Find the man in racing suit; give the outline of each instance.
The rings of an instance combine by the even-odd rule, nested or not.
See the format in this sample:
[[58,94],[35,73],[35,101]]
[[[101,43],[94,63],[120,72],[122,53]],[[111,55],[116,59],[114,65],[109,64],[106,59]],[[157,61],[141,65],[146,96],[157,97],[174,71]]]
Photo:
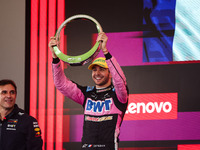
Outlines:
[[49,46],[52,52],[53,60],[52,66],[54,82],[56,87],[62,94],[76,102],[82,105],[84,109],[84,123],[82,141],[82,149],[89,150],[97,149],[104,150],[118,150],[118,137],[120,132],[120,128],[126,109],[128,101],[128,90],[125,77],[123,72],[118,64],[116,60],[108,51],[106,47],[107,40],[108,38],[104,32],[100,32],[98,36],[97,41],[102,41],[101,48],[106,58],[101,57],[94,60],[92,64],[87,68],[92,70],[92,78],[96,85],[94,86],[82,86],[78,84],[73,82],[66,77],[60,65],[60,61],[55,54],[52,47],[58,43],[53,36],[50,42],[49,41]]
[[1,80],[0,83],[0,150],[42,150],[43,141],[41,137],[41,131],[38,124],[37,120],[31,116],[27,114],[15,104],[17,89],[15,83],[11,80],[6,80],[8,79],[4,80]]

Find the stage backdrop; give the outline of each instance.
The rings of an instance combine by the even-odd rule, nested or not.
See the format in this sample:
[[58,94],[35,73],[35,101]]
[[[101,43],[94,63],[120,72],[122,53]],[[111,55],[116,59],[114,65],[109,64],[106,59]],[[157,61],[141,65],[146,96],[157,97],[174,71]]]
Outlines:
[[[120,150],[192,150],[200,149],[200,77],[200,48],[199,44],[200,22],[199,16],[200,12],[199,8],[200,4],[199,0],[129,0],[122,3],[121,1],[103,0],[99,3],[97,1],[59,0],[32,0],[29,5],[30,9],[30,28],[30,87],[26,87],[30,89],[30,114],[38,118],[43,135],[42,136],[45,143],[44,148],[48,150],[54,149],[59,150],[63,149],[70,150],[79,149],[81,146],[81,141],[83,121],[83,111],[82,107],[65,97],[56,90],[53,84],[51,68],[51,54],[48,49],[49,38],[55,34],[56,30],[63,21],[72,15],[81,14],[87,14],[97,19],[108,36],[108,48],[111,54],[117,59],[123,70],[126,76],[128,85],[130,91],[128,107],[122,124],[120,138]],[[96,27],[92,23],[85,20],[78,20],[68,24],[61,34],[61,49],[64,53],[78,55],[83,53],[92,47],[96,40]],[[63,68],[67,76],[72,80],[82,85],[94,85],[91,78],[91,72],[87,68],[88,64],[80,67],[72,67],[62,63]],[[98,56],[102,56],[101,52]]]
[[5,79],[11,79],[15,81],[18,90],[16,102],[20,108],[24,109],[25,89],[25,66],[26,68],[25,59],[25,42],[26,44],[25,35],[25,0],[19,0],[21,1],[12,0],[6,1],[2,0],[4,1],[0,1],[0,21],[1,19],[0,28],[0,34],[1,32],[0,42],[1,48],[0,53],[1,51],[0,58],[0,80]]

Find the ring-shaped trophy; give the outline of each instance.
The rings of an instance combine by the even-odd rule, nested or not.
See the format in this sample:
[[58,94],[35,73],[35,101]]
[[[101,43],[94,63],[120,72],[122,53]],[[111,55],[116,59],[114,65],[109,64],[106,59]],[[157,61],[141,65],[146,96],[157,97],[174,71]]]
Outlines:
[[[80,66],[85,64],[93,60],[98,54],[100,50],[99,46],[100,44],[100,40],[99,42],[97,41],[93,47],[88,51],[85,53],[81,55],[75,56],[70,56],[62,53],[59,49],[57,45],[53,47],[54,51],[58,58],[72,66]],[[70,21],[80,19],[88,20],[93,22],[94,23],[95,23],[98,33],[103,31],[101,26],[97,20],[90,16],[82,14],[78,14],[80,15],[75,15],[71,17],[70,17],[63,22],[58,29],[55,35],[57,41],[58,40],[59,40],[61,29],[62,31],[63,27],[67,25]]]

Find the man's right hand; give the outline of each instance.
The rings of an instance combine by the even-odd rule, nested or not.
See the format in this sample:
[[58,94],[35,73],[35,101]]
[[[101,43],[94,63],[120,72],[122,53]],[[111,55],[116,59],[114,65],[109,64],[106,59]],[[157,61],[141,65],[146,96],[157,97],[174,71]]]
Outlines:
[[51,37],[50,40],[49,45],[48,45],[52,53],[52,57],[55,58],[57,58],[57,56],[54,51],[53,47],[58,45],[58,40],[57,42],[56,37]]

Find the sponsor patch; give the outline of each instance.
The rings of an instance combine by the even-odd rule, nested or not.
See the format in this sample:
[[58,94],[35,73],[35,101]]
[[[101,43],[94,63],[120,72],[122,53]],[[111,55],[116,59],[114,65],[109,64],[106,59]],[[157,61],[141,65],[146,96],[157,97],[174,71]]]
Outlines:
[[112,102],[112,98],[108,99],[107,99],[104,101],[99,100],[97,101],[93,101],[92,99],[88,98],[86,104],[86,111],[92,112],[96,112],[100,113],[104,111],[110,111],[111,106]]
[[6,130],[16,130],[17,122],[18,124],[18,119],[9,119],[8,122]]
[[111,120],[113,119],[113,116],[109,116],[97,117],[85,116],[85,121],[88,121],[99,122]]
[[102,144],[84,144],[83,143],[82,148],[102,148],[107,146],[103,144]]
[[38,122],[33,122],[33,126],[35,133],[35,137],[40,137],[41,135],[41,129],[39,127]]

